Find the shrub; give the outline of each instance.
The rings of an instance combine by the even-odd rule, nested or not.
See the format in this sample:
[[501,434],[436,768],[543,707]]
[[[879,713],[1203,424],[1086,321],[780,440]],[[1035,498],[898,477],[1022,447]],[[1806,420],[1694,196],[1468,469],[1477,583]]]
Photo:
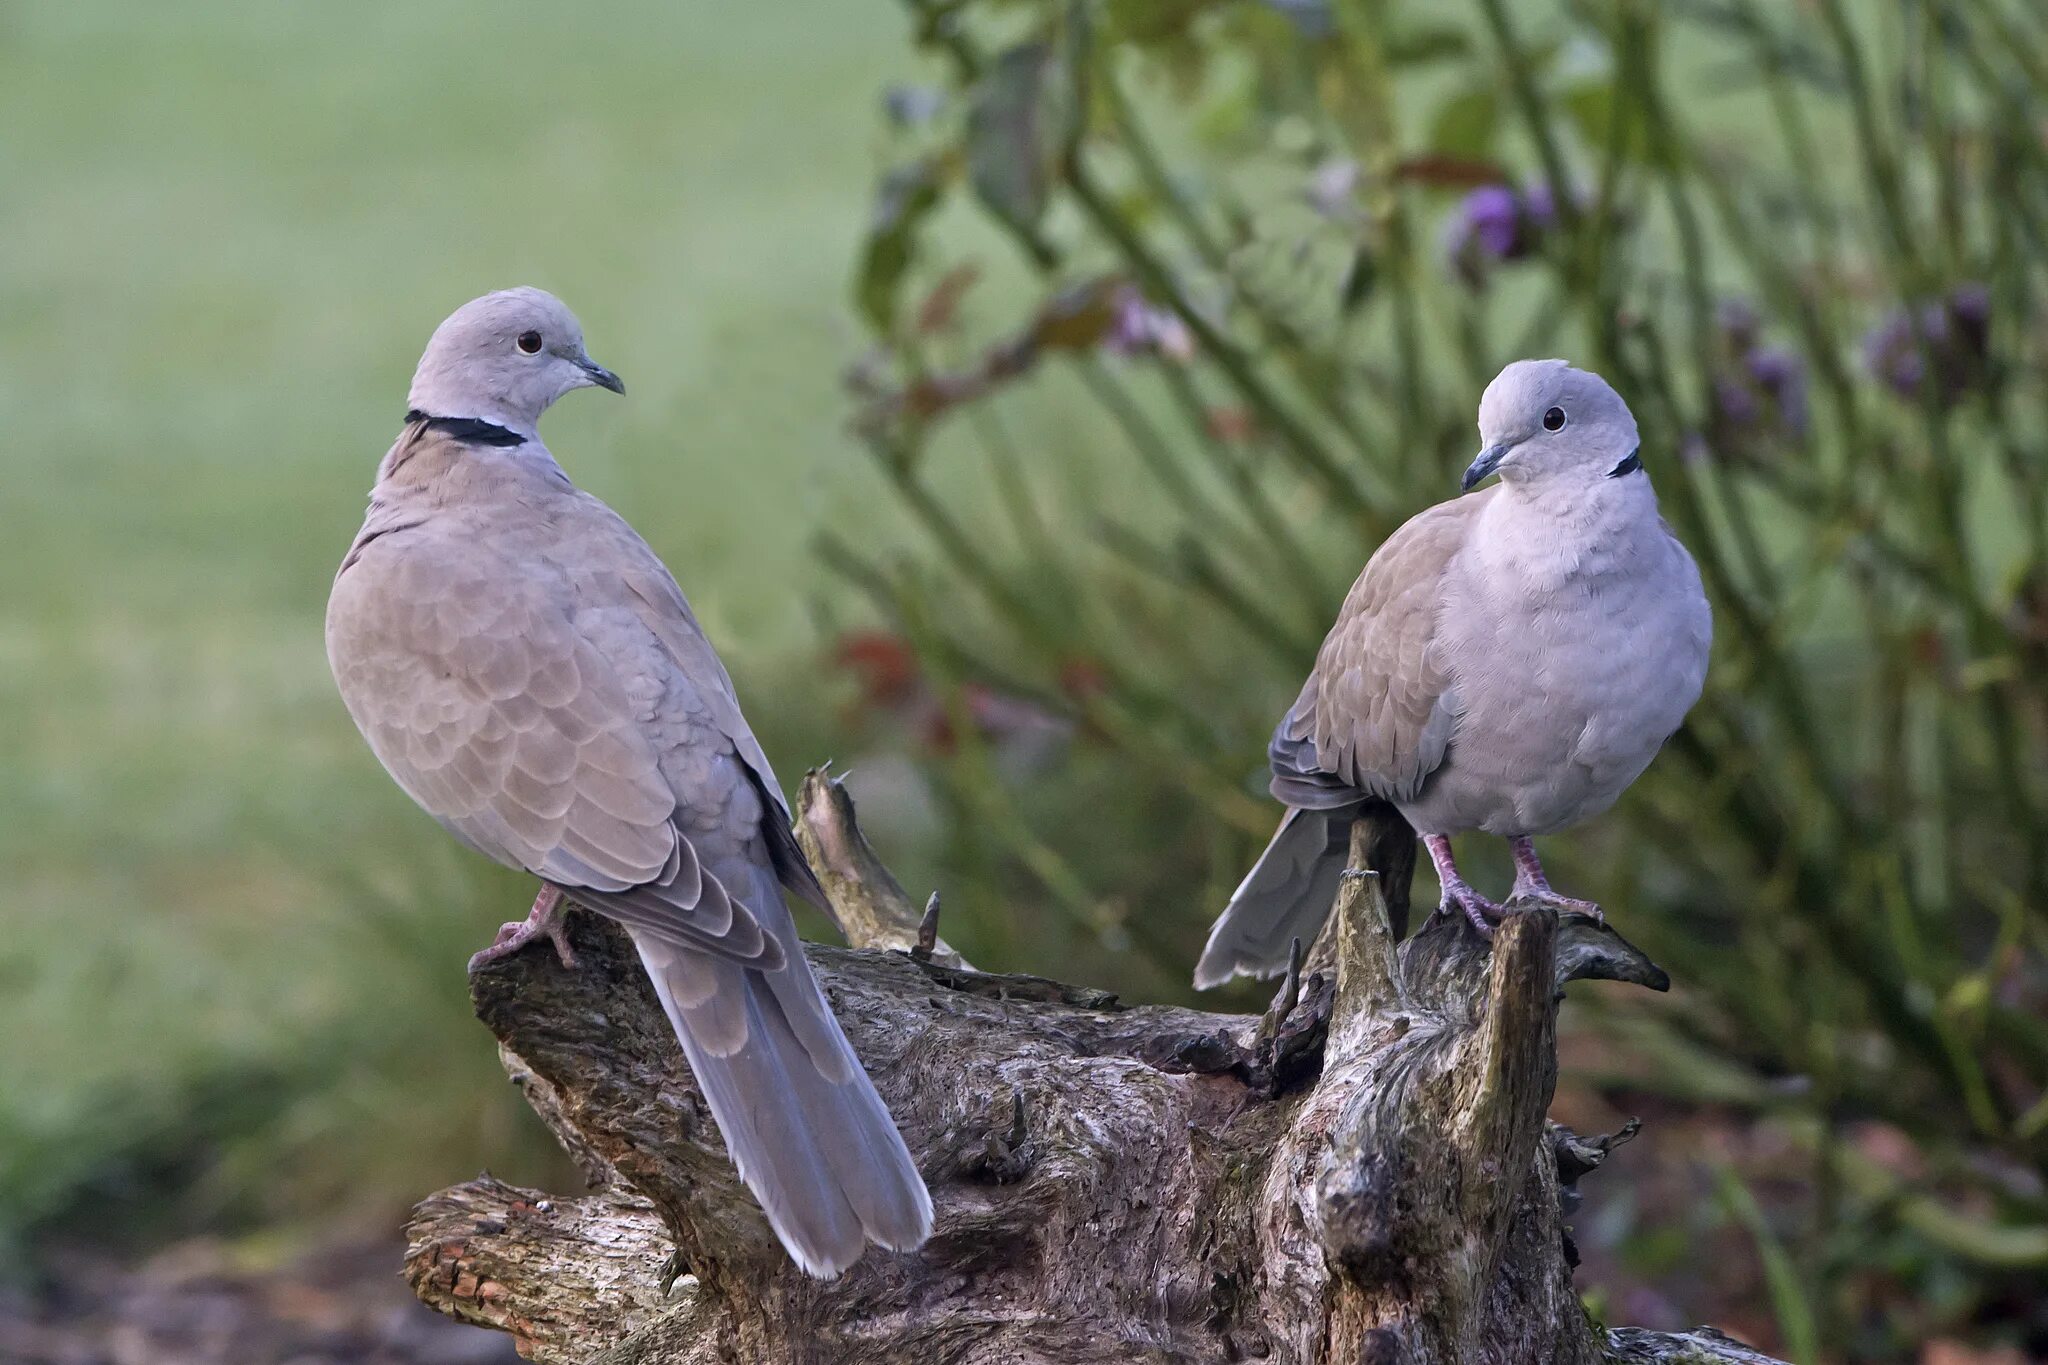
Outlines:
[[[1133,981],[1183,982],[1204,928],[1278,814],[1263,796],[1263,745],[1364,556],[1403,518],[1447,495],[1472,449],[1477,394],[1506,360],[1558,353],[1605,374],[1634,405],[1665,514],[1701,562],[1719,633],[1707,697],[1621,807],[1562,847],[1569,885],[1601,895],[1688,989],[1654,1009],[1601,1002],[1627,1084],[1768,1114],[1811,1160],[1796,1261],[1827,1341],[1848,1352],[1897,1349],[1901,1335],[1991,1316],[2048,1260],[2048,1029],[2041,1017],[2048,895],[2048,390],[2040,298],[2048,252],[2048,156],[2037,118],[2048,89],[2048,30],[2037,11],[1995,0],[1765,6],[1750,0],[1583,0],[1537,18],[1500,0],[1465,9],[1316,0],[909,0],[915,42],[934,80],[890,93],[891,163],[861,252],[854,292],[876,347],[852,372],[856,429],[933,552],[880,563],[831,538],[826,557],[867,589],[928,678],[945,731],[928,764],[955,815],[956,876],[1000,875],[1009,911],[1130,952]],[[1004,770],[1013,737],[984,713],[996,697],[1073,736],[1051,766]],[[1014,444],[1009,416],[1051,405],[1073,417],[1087,444],[1058,458]],[[988,535],[956,504],[977,446],[1006,536]],[[980,274],[1009,274],[998,308],[1035,294],[1002,320],[965,303]],[[1888,1324],[1871,1277],[1910,1282],[1922,1307]],[[1911,1167],[1871,1156],[1869,1126],[1910,1137]],[[962,246],[966,216],[995,227],[1002,249]]]

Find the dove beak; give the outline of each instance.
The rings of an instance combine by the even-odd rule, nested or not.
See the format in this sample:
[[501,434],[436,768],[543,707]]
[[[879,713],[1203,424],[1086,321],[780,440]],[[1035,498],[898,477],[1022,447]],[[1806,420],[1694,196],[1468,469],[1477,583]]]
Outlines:
[[621,394],[625,392],[623,381],[613,372],[598,365],[587,357],[582,357],[577,362],[593,385]]
[[1481,481],[1497,470],[1512,448],[1509,443],[1501,442],[1486,447],[1471,463],[1462,476],[1461,491],[1469,491]]

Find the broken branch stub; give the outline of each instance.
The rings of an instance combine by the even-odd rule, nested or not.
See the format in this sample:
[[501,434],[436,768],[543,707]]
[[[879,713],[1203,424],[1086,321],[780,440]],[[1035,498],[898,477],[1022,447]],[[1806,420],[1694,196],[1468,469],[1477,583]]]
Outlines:
[[[901,952],[809,947],[812,966],[930,1183],[938,1219],[930,1242],[908,1255],[874,1250],[834,1281],[808,1280],[787,1261],[739,1180],[625,935],[602,919],[573,916],[579,969],[564,970],[547,951],[523,951],[472,976],[473,999],[542,1114],[604,1188],[560,1201],[484,1179],[424,1202],[412,1222],[407,1271],[421,1297],[446,1313],[515,1333],[535,1361],[647,1365],[720,1361],[1025,1365],[1147,1361],[1404,1362],[1763,1361],[1725,1338],[1605,1330],[1588,1320],[1571,1282],[1562,1205],[1606,1148],[1547,1129],[1558,983],[1571,975],[1655,972],[1612,931],[1533,911],[1508,920],[1490,949],[1461,920],[1439,917],[1397,944],[1379,877],[1348,874],[1339,899],[1333,970],[1299,969],[1265,1020],[1165,1006],[1125,1006],[1103,992],[913,959],[919,915],[900,889],[873,881],[849,802],[829,805],[839,863],[819,868],[837,906],[880,907],[855,935],[902,932]],[[803,807],[839,790],[814,774]]]
[[966,960],[938,937],[938,896],[934,892],[921,912],[862,835],[856,819],[853,798],[844,781],[823,767],[808,770],[800,790],[794,829],[803,853],[827,894],[836,927],[851,946],[921,951],[923,956],[951,967],[967,967]]

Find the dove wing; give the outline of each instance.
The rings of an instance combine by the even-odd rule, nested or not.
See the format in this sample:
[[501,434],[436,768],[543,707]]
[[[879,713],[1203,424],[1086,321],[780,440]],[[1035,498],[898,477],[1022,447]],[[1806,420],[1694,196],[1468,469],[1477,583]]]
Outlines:
[[634,684],[667,671],[650,638],[637,658],[620,659],[617,640],[592,641],[571,593],[493,552],[488,537],[450,537],[429,525],[398,528],[357,544],[336,584],[328,619],[329,654],[344,701],[377,756],[404,790],[457,837],[502,863],[532,872],[635,928],[676,944],[766,969],[781,965],[784,949],[699,856],[647,728],[655,689]]
[[831,905],[803,854],[791,828],[792,815],[783,790],[764,751],[742,713],[729,674],[701,628],[687,600],[670,571],[622,518],[593,498],[586,502],[592,513],[593,560],[618,575],[622,601],[627,602],[640,622],[660,643],[676,670],[690,680],[693,703],[702,708],[702,719],[731,746],[765,807],[759,829],[775,872],[781,884],[830,916]]
[[1435,640],[1445,572],[1493,492],[1489,489],[1433,507],[1408,520],[1376,551],[1352,587],[1296,702],[1277,727],[1269,748],[1273,795],[1288,805],[1308,809],[1334,809],[1372,798],[1400,801],[1411,798],[1445,758],[1456,716],[1455,689]]

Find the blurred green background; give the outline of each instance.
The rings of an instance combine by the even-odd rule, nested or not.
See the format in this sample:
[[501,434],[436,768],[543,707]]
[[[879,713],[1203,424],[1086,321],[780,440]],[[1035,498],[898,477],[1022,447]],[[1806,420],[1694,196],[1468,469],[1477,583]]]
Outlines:
[[461,964],[531,892],[447,841],[382,775],[334,698],[319,634],[325,595],[431,327],[471,295],[522,281],[560,293],[630,395],[575,395],[545,427],[570,474],[626,513],[678,574],[788,786],[826,758],[850,767],[866,825],[909,886],[946,889],[947,934],[983,966],[1081,976],[1142,999],[1180,998],[1205,927],[1269,827],[1260,752],[1351,576],[1388,528],[1455,489],[1484,380],[1515,355],[1564,353],[1615,378],[1645,426],[1647,460],[1679,531],[1707,561],[1721,634],[1710,698],[1617,813],[1556,847],[1559,885],[1604,900],[1681,983],[1669,1003],[1583,991],[1569,1008],[1559,1115],[1583,1126],[1651,1117],[1579,1220],[1600,1312],[1653,1327],[1715,1321],[1803,1359],[2014,1360],[2048,1342],[2042,779],[2048,639],[2041,281],[2048,250],[2040,14],[2000,0],[1385,5],[1296,0],[913,0],[905,5],[0,4],[0,873],[0,1267],[32,1283],[74,1244],[135,1255],[203,1233],[263,1256],[397,1224],[409,1200],[482,1167],[537,1184],[568,1179],[468,1014]]
[[577,478],[628,513],[674,568],[737,674],[771,750],[791,769],[831,753],[833,727],[811,659],[815,603],[832,594],[805,547],[817,524],[876,525],[874,481],[849,459],[836,373],[859,344],[844,284],[875,164],[874,92],[908,63],[897,16],[880,7],[676,5],[278,5],[6,5],[0,20],[0,397],[7,533],[0,543],[0,865],[7,870],[0,981],[0,1233],[16,1246],[101,1188],[184,1205],[180,1218],[330,1209],[336,1193],[383,1220],[433,1183],[522,1155],[533,1127],[499,1079],[487,1036],[468,1024],[461,962],[526,891],[452,848],[380,773],[333,696],[320,635],[327,585],[355,527],[424,338],[454,306],[487,289],[531,281],[578,308],[595,351],[630,380],[630,399],[564,404],[547,433]]

